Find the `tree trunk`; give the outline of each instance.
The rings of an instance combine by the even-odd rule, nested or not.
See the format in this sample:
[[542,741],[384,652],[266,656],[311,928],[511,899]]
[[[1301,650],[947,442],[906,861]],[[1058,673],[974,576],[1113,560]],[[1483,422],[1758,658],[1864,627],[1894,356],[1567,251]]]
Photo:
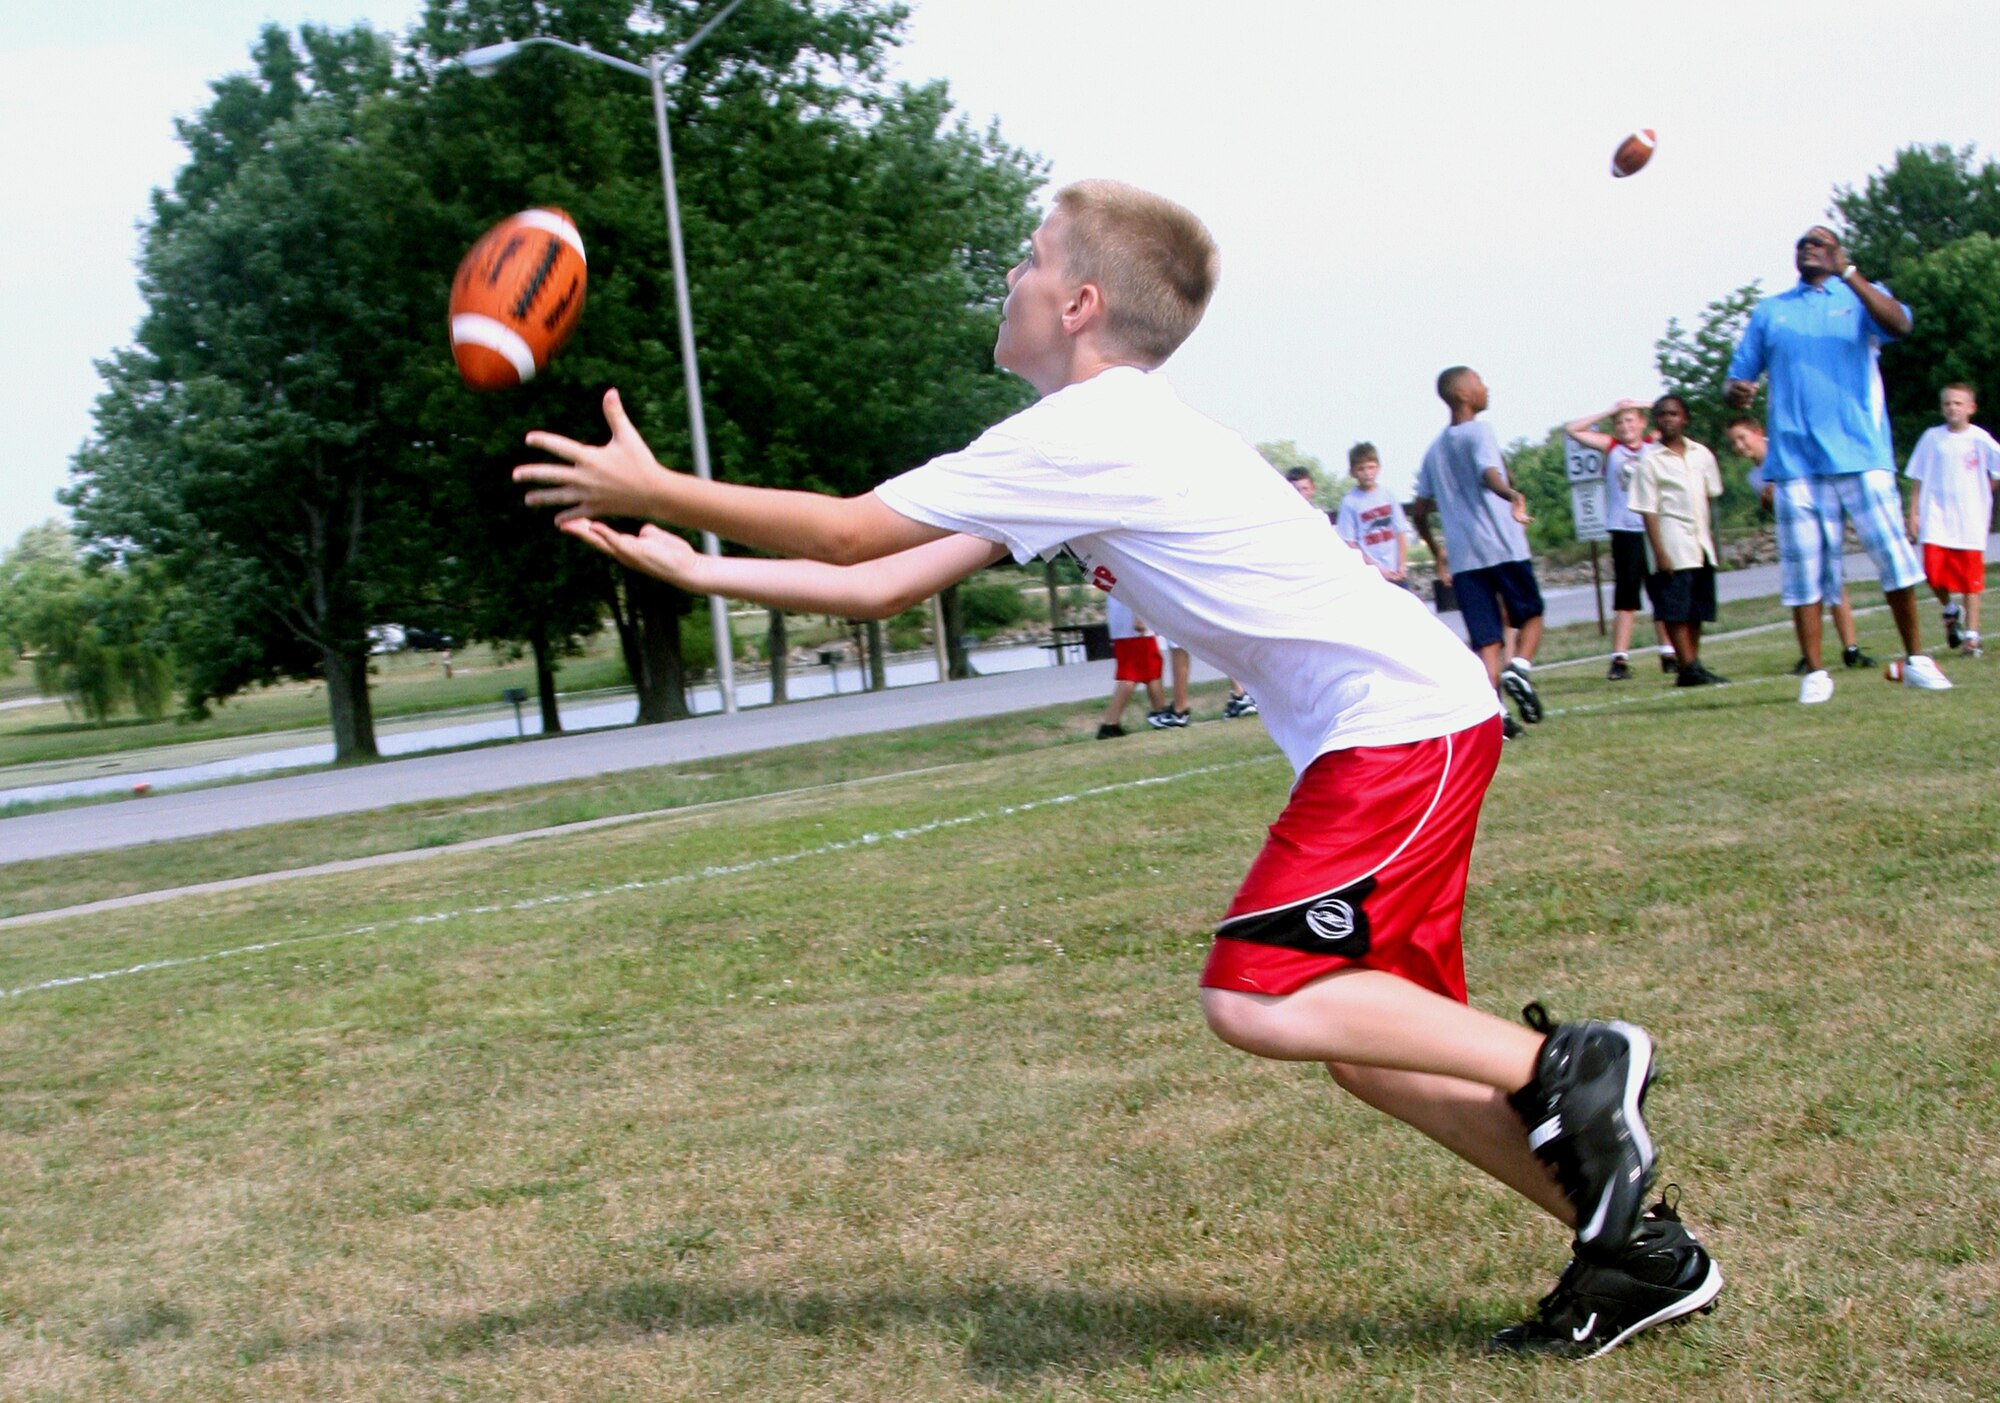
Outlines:
[[1058,587],[1055,558],[1044,559],[1044,577],[1048,603],[1049,617],[1052,631],[1062,625],[1062,603]]
[[529,639],[534,657],[542,733],[546,735],[558,734],[562,731],[555,681],[554,651],[543,625],[538,621],[530,624]]
[[689,714],[685,689],[685,671],[680,648],[679,619],[689,608],[686,594],[652,577],[621,568],[619,584],[613,596],[613,612],[627,669],[638,695],[638,725],[685,719]]
[[946,634],[946,646],[949,663],[948,675],[951,680],[963,680],[973,676],[963,641],[964,633],[963,618],[958,585],[954,584],[942,592],[943,610]]
[[870,620],[866,622],[865,628],[868,646],[870,690],[881,691],[887,689],[885,633],[881,620]]
[[327,647],[322,653],[330,716],[336,749],[336,764],[378,758],[367,673],[368,654],[365,648],[353,653],[346,653]]
[[769,674],[772,705],[788,702],[788,677],[789,649],[785,612],[780,609],[771,609],[769,613],[768,642]]

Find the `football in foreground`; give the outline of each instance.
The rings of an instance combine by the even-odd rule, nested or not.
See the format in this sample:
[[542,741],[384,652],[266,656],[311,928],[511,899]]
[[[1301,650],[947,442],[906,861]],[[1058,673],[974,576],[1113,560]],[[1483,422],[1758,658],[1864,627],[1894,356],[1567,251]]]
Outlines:
[[453,355],[465,384],[479,392],[506,388],[530,381],[564,345],[577,324],[586,296],[587,262],[582,239],[572,219],[559,208],[535,208],[513,215],[494,226],[467,252],[454,277],[448,311]]

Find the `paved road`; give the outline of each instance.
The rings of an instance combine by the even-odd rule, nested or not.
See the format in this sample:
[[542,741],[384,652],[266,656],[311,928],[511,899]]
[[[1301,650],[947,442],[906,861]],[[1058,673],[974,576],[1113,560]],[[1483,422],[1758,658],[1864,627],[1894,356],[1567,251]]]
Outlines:
[[[556,737],[521,745],[415,756],[381,763],[0,820],[0,863],[105,850],[272,824],[688,762],[699,759],[887,731],[1103,697],[1110,688],[1111,663],[1094,663],[840,697],[651,726]],[[1722,600],[1773,596],[1779,587],[1775,565],[1728,572],[1717,580]],[[1548,621],[1552,625],[1594,621],[1597,609],[1589,586],[1548,591]],[[1862,557],[1846,560],[1849,580],[1873,580],[1873,567]],[[1988,559],[2000,558],[2000,535],[1989,540]],[[1213,680],[1218,674],[1197,664],[1195,680]],[[1445,620],[1462,634],[1462,622],[1453,614]]]

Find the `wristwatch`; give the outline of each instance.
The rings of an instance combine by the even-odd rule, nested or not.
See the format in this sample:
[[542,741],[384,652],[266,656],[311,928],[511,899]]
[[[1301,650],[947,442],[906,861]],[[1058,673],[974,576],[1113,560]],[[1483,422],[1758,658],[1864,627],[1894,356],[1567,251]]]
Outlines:
[[1853,278],[1857,273],[1856,265],[1849,263],[1843,270],[1840,276],[1845,281]]

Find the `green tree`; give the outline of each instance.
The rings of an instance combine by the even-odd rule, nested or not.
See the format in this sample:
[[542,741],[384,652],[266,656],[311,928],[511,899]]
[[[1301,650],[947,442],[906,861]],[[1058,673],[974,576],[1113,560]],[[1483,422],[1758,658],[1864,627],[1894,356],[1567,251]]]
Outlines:
[[1885,385],[1898,447],[1906,456],[1925,429],[1937,422],[1938,390],[1955,380],[1969,383],[1979,393],[1983,420],[1992,425],[1994,408],[2000,405],[2000,239],[1978,232],[1931,251],[1902,267],[1894,290],[1912,307],[1913,323],[1909,338],[1886,349],[1883,358]]
[[45,695],[61,696],[99,726],[127,703],[147,720],[162,717],[171,695],[172,670],[163,637],[159,582],[107,562],[83,561],[66,526],[53,521],[29,530],[0,561],[0,635],[10,656],[26,655],[32,660],[37,686]]
[[[851,494],[968,439],[1028,400],[1027,388],[991,364],[1005,273],[1033,226],[1038,164],[953,116],[945,88],[889,85],[880,60],[905,19],[900,6],[872,3],[776,4],[752,1],[703,42],[669,94],[708,428],[718,477]],[[591,302],[575,344],[551,370],[544,402],[514,397],[487,410],[497,442],[537,423],[588,437],[602,434],[596,396],[614,383],[661,460],[685,468],[691,457],[651,111],[645,86],[558,52],[530,50],[490,81],[451,71],[436,74],[420,131],[433,193],[476,225],[531,200],[558,203],[576,215],[591,245]],[[581,0],[547,6],[532,25],[504,0],[436,0],[416,36],[421,66],[465,47],[538,29],[635,59],[670,44],[706,16],[676,7]],[[617,573],[611,604],[648,720],[684,713],[679,619],[691,602],[678,592]],[[492,471],[482,448],[468,450],[457,471]],[[576,552],[544,526],[544,550]]]
[[157,192],[140,264],[147,310],[133,347],[105,361],[94,437],[77,456],[67,499],[85,536],[105,547],[155,562],[176,585],[187,702],[195,710],[257,682],[316,675],[325,681],[338,758],[349,760],[376,754],[367,682],[368,628],[422,567],[425,516],[419,482],[409,476],[408,410],[396,372],[436,310],[398,251],[431,235],[423,192],[389,155],[368,101],[390,88],[391,47],[365,28],[339,33],[304,27],[296,45],[278,28],[266,28],[255,52],[257,71],[216,82],[212,104],[179,128],[190,157],[170,192]]
[[1352,486],[1352,480],[1343,473],[1331,473],[1317,456],[1304,450],[1293,440],[1285,439],[1256,444],[1257,452],[1281,474],[1288,476],[1293,469],[1303,467],[1312,473],[1314,488],[1314,501],[1326,511],[1337,511],[1341,501]]
[[1861,188],[1837,186],[1831,204],[1845,248],[1868,277],[1886,281],[1898,277],[1905,268],[1949,244],[1975,234],[2000,236],[2000,164],[1990,159],[1975,167],[1973,145],[1958,149],[1938,144],[1901,149],[1889,166],[1870,175]]
[[1730,408],[1723,397],[1728,367],[1762,291],[1755,280],[1706,305],[1694,328],[1685,327],[1678,318],[1670,318],[1665,334],[1655,345],[1656,368],[1664,385],[1687,402],[1691,416],[1686,436],[1709,447],[1716,454],[1726,490],[1714,511],[1717,523],[1742,524],[1754,520],[1759,507],[1747,480],[1751,465],[1729,450],[1725,432],[1726,424],[1743,412],[1762,420],[1766,400],[1762,387],[1748,412]]

